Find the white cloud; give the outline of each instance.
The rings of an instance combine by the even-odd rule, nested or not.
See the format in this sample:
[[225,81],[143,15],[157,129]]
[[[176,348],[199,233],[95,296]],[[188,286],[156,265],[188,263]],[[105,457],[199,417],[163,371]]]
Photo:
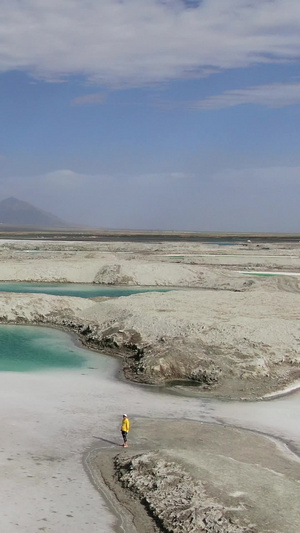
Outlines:
[[267,85],[255,86],[245,89],[241,89],[231,90],[219,95],[211,96],[197,102],[192,106],[200,109],[205,109],[209,110],[225,108],[246,104],[265,105],[274,108],[300,104],[300,82],[295,82],[293,83],[276,83]]
[[135,85],[172,79],[180,77],[205,75],[214,70],[247,66],[259,63],[300,59],[300,0],[206,0],[201,2],[189,0],[86,0],[42,0],[0,0],[0,71],[23,69],[38,77],[51,80],[79,73],[96,82],[111,84],[126,84]]
[[132,176],[128,179],[131,181],[136,180],[140,182],[149,183],[154,183],[156,182],[161,183],[165,182],[170,183],[177,181],[186,180],[194,177],[194,174],[179,172],[165,172],[163,173],[156,173],[144,174],[140,174],[136,176]]
[[48,193],[52,190],[56,192],[66,191],[70,190],[74,190],[83,185],[86,180],[86,176],[75,172],[71,170],[67,169],[61,169],[63,170],[58,170],[47,173],[44,175],[31,178],[32,182],[36,181],[35,186],[37,187],[39,186],[43,188],[44,191]]

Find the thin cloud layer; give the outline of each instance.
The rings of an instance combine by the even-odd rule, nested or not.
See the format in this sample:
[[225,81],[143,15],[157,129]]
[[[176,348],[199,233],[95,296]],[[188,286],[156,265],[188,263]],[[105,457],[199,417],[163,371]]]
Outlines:
[[106,95],[103,93],[91,93],[93,94],[89,94],[82,96],[77,97],[73,99],[72,104],[73,105],[87,105],[102,104],[104,103],[106,99]]
[[50,80],[80,74],[95,82],[116,85],[138,85],[185,77],[208,75],[212,71],[229,68],[244,67],[260,63],[296,60],[300,55],[300,4],[298,0],[205,0],[201,2],[190,0],[91,0],[84,2],[80,0],[21,0],[0,0],[1,19],[0,24],[0,71],[24,70],[39,78]]
[[[201,181],[196,173],[188,175],[176,172],[152,174],[126,175],[81,174],[67,169],[57,170],[46,174],[33,177],[18,177],[1,180],[1,199],[13,195],[55,214],[64,220],[75,223],[101,227],[143,229],[164,229],[200,231],[298,231],[299,223],[300,167],[277,166],[234,169],[229,168],[209,175],[206,181]],[[285,191],[290,189],[294,192],[287,203]],[[187,178],[189,182],[189,189],[185,188]],[[115,207],[117,198],[122,198]]]
[[261,105],[265,105],[272,108],[284,107],[300,103],[300,82],[294,83],[278,83],[266,85],[256,86],[241,90],[238,89],[225,92],[223,94],[212,96],[197,102],[193,107],[200,109],[205,109],[209,110],[225,108],[248,104]]

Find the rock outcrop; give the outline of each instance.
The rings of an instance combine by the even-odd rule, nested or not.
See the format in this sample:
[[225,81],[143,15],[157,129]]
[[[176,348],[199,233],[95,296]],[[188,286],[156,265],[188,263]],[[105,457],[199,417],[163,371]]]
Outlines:
[[117,477],[125,489],[130,489],[135,496],[140,500],[160,527],[161,531],[168,533],[251,533],[254,529],[238,525],[230,515],[230,511],[207,496],[204,486],[200,480],[196,481],[175,462],[169,462],[160,457],[158,453],[150,452],[129,458],[120,455],[115,458],[115,467]]

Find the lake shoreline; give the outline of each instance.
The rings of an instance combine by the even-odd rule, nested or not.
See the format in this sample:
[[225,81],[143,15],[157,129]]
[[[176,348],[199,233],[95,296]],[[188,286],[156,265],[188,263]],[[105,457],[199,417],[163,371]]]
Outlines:
[[[144,432],[143,421],[135,420],[133,424],[135,437],[129,449],[119,451],[114,449],[109,451],[98,445],[93,446],[91,459],[86,463],[86,455],[91,453],[91,448],[83,455],[83,464],[90,479],[107,503],[110,509],[120,522],[125,521],[127,529],[139,533],[157,533],[163,530],[168,531],[168,525],[163,525],[160,515],[165,513],[164,509],[157,508],[151,501],[146,507],[143,503],[147,497],[147,493],[136,492],[140,481],[139,469],[135,471],[134,462],[147,460],[143,473],[143,479],[152,474],[147,462],[152,453],[156,462],[167,461],[170,479],[175,475],[184,476],[189,468],[187,458],[183,459],[180,454],[180,449],[185,450],[187,442],[181,442],[186,438],[190,441],[189,435],[196,435],[200,427],[199,444],[189,445],[192,454],[203,454],[203,447],[201,441],[203,434],[203,426],[205,426],[207,454],[215,438],[215,429],[212,424],[206,424],[197,422],[164,420],[162,432],[162,420],[147,419],[146,425],[151,427],[146,436],[142,437],[142,441],[146,439],[151,445],[140,444],[134,441],[141,439],[140,432]],[[199,491],[199,483],[205,485],[211,474],[202,472],[201,476],[193,474],[188,480],[189,491],[194,491],[195,497],[201,508],[205,509],[209,503],[212,521],[217,514],[220,526],[219,533],[254,531],[247,526],[248,514],[234,517],[227,502],[223,502],[216,496],[212,497],[207,489]],[[30,327],[40,326],[65,331],[77,346],[86,346],[78,334],[73,329],[43,322],[37,323],[27,323],[21,324]],[[217,424],[218,439],[221,444],[228,433],[234,431],[238,434],[249,433],[248,431]],[[133,478],[129,486],[123,486],[124,482],[120,476],[122,461],[130,466]],[[263,439],[262,449],[266,448],[269,437],[254,431],[249,431],[258,439]],[[280,464],[285,462],[290,463],[290,458],[283,448],[280,452]],[[168,438],[173,434],[179,439],[179,444],[174,445]],[[269,451],[262,455],[262,469],[266,468],[265,461]],[[195,521],[197,513],[194,509],[189,509],[189,516],[193,516]],[[121,526],[115,525],[116,533],[124,531]],[[115,379],[120,379],[121,368],[115,373]],[[254,453],[253,460],[255,465],[258,459]],[[94,349],[92,350],[101,356],[101,351]],[[276,464],[272,464],[272,468],[276,473]],[[233,449],[231,449],[228,461],[232,455]],[[220,452],[225,453],[221,445]],[[19,321],[13,325],[21,325]],[[241,463],[236,467],[241,469]],[[232,444],[232,435],[229,440]],[[293,393],[289,389],[288,394]],[[266,482],[262,479],[261,483]]]
[[[202,386],[196,383],[191,383],[192,387],[183,385],[185,381],[182,377],[182,385],[179,379],[176,385],[169,385],[168,380],[155,382],[148,382],[143,375],[138,375],[132,370],[128,362],[134,355],[136,347],[131,347],[124,349],[110,346],[110,342],[106,344],[101,336],[88,340],[81,330],[86,329],[90,325],[73,322],[71,324],[61,323],[46,320],[32,321],[25,318],[11,321],[3,321],[0,316],[0,324],[7,325],[16,325],[44,327],[56,329],[64,331],[70,335],[78,346],[82,346],[101,355],[106,355],[120,360],[120,369],[117,375],[129,383],[150,387],[154,389],[158,387],[179,395],[203,398],[212,398],[224,401],[259,401],[263,400],[267,401],[289,395],[300,389],[300,383],[298,377],[290,380],[287,377],[285,387],[277,390],[272,390],[270,393],[264,382],[263,387],[258,386],[257,395],[250,394],[246,397],[244,392],[239,396],[227,395],[222,394],[222,390],[214,384]],[[104,346],[100,347],[102,343]]]
[[[117,443],[111,451],[100,447],[94,468],[102,469],[104,478],[114,491],[121,490],[125,507],[132,498],[132,489],[156,515],[156,520],[148,527],[162,527],[172,529],[172,518],[184,508],[188,514],[179,516],[182,523],[187,517],[215,524],[203,530],[212,532],[219,522],[221,532],[297,532],[298,518],[295,514],[300,497],[298,461],[278,443],[260,434],[233,427],[194,422],[184,419],[190,416],[189,401],[192,406],[197,399],[224,399],[234,406],[234,400],[244,400],[243,405],[255,410],[256,401],[264,398],[265,406],[272,398],[290,394],[290,389],[297,386],[300,378],[299,319],[296,311],[299,306],[300,287],[297,276],[276,276],[266,277],[249,274],[254,271],[298,272],[299,267],[300,247],[298,243],[247,243],[224,246],[190,242],[46,243],[21,241],[1,249],[0,280],[100,283],[104,285],[148,285],[164,288],[179,287],[180,291],[140,294],[118,299],[95,301],[72,297],[26,294],[0,294],[1,322],[56,327],[74,335],[77,342],[94,351],[117,357],[123,366],[120,382],[129,387],[136,383],[147,397],[147,387],[167,389],[168,382],[178,383],[168,398],[174,405],[180,402],[180,416],[174,407],[171,415],[175,420],[155,418],[149,406],[148,419],[139,418],[133,408],[125,407],[132,420],[129,450],[122,450]],[[185,500],[182,508],[178,502],[185,489],[192,487],[192,501],[200,503],[202,512],[196,516],[194,507]],[[162,480],[169,468],[168,479],[186,480],[178,495],[169,484],[165,488]],[[150,487],[153,475],[157,480],[160,490],[143,492],[141,485]],[[39,247],[39,254],[19,254],[19,249]],[[138,501],[133,516],[142,516]],[[188,390],[183,385],[188,382],[199,385]],[[209,402],[203,408],[209,418]],[[161,502],[169,502],[168,508],[161,508]],[[109,465],[105,474],[102,459]],[[212,514],[206,514],[206,507],[212,508]],[[201,530],[198,522],[194,522],[197,531]],[[199,420],[197,409],[193,419]],[[155,394],[150,401],[155,403]]]

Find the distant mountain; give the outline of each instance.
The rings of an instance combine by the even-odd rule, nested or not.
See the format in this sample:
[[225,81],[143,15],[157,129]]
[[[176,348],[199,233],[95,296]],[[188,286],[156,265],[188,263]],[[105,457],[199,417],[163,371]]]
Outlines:
[[10,197],[1,201],[0,202],[0,224],[4,224],[20,226],[27,225],[27,226],[46,227],[66,227],[69,225],[57,217],[57,216],[35,207],[29,203],[19,200],[14,197]]

